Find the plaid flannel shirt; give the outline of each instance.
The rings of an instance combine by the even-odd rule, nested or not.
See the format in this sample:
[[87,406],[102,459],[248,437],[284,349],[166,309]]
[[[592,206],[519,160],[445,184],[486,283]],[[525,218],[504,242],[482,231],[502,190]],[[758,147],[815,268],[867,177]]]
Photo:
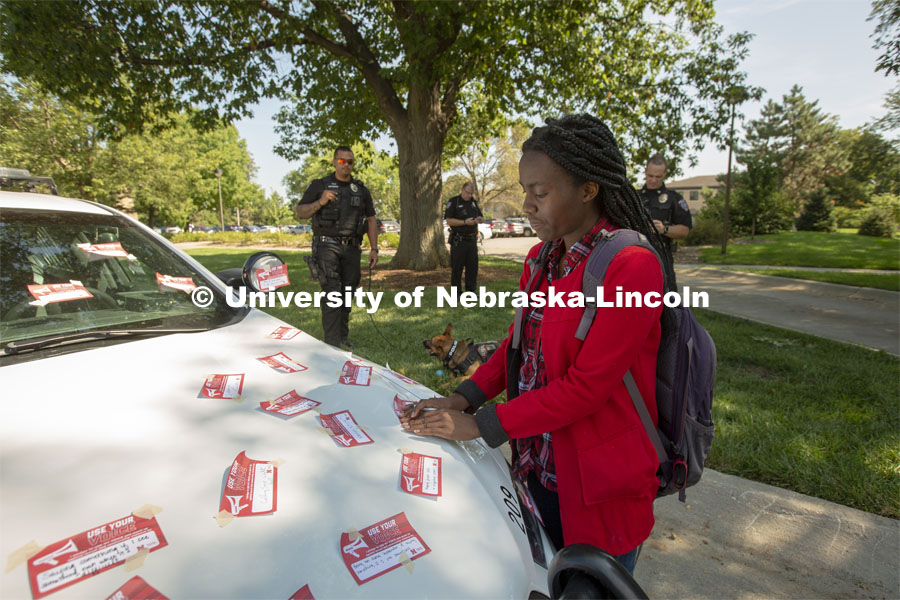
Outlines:
[[[552,434],[548,432],[541,435],[517,439],[512,443],[513,459],[513,475],[520,481],[524,483],[529,472],[533,471],[543,486],[552,491],[557,491],[556,476],[552,445]],[[540,341],[540,334],[543,317],[543,307],[525,308],[522,330],[522,361],[519,374],[518,388],[520,394],[542,387],[547,383]],[[564,247],[561,239],[552,242],[544,273],[550,284],[555,280],[559,262],[563,259],[562,276],[567,275],[589,256],[602,230],[610,231],[616,228],[606,219],[602,217],[593,228],[563,256]]]

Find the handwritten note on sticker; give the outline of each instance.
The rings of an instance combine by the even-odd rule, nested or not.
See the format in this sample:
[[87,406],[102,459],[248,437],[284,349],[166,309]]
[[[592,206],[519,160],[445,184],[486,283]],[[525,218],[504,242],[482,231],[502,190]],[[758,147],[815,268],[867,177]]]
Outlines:
[[398,395],[395,395],[393,402],[393,409],[398,420],[402,418],[408,408],[417,404],[417,400],[409,400],[402,398]]
[[110,258],[122,258],[130,260],[136,260],[136,258],[125,250],[122,246],[120,242],[111,242],[109,243],[92,244],[88,243],[79,244],[76,246],[84,252],[89,262],[99,260],[104,260]]
[[234,460],[228,473],[220,502],[220,511],[227,511],[236,517],[242,517],[254,515],[271,513],[277,511],[277,481],[278,469],[272,462],[249,459],[243,450]]
[[263,357],[257,359],[277,371],[286,374],[307,370],[307,367],[298,363],[282,352],[279,353]]
[[350,361],[346,361],[343,366],[339,382],[345,385],[369,386],[373,367],[360,365]]
[[337,413],[319,415],[323,427],[327,429],[332,437],[340,444],[345,447],[351,447],[373,443],[374,441],[356,422],[349,410],[345,410]]
[[34,600],[124,563],[129,558],[145,550],[152,552],[166,546],[167,542],[155,517],[147,519],[132,514],[49,545],[28,560],[28,571]]
[[260,291],[268,291],[290,285],[288,274],[288,268],[286,264],[268,269],[260,269],[256,270],[256,274],[259,284]]
[[295,390],[291,391],[270,402],[264,402],[260,403],[260,407],[267,412],[288,417],[292,417],[306,412],[322,404],[321,403],[299,395]]
[[349,534],[345,532],[341,534],[340,545],[345,564],[358,586],[401,566],[401,555],[405,554],[409,560],[415,560],[429,553],[430,549],[409,522],[405,514],[401,512],[389,518],[360,530],[356,539],[351,541]]
[[440,497],[442,493],[441,484],[441,458],[414,453],[407,453],[402,456],[401,469],[401,489],[410,494],[434,497]]
[[169,275],[161,274],[157,272],[156,277],[159,289],[162,291],[168,291],[175,290],[190,293],[197,288],[191,277],[178,277]]
[[267,338],[283,340],[290,340],[299,335],[302,331],[294,327],[280,326],[267,335]]
[[217,374],[208,376],[198,397],[216,398],[233,399],[241,395],[244,379],[244,374]]
[[63,302],[91,298],[95,297],[82,285],[81,281],[72,280],[68,283],[33,285],[27,285],[27,291],[36,299],[29,304],[36,306],[43,306],[52,303]]

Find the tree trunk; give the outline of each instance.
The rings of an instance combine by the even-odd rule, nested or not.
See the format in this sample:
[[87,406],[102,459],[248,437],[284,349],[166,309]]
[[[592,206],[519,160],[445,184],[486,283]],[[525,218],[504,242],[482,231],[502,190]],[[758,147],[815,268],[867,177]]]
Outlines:
[[442,221],[443,213],[441,204],[442,178],[441,160],[446,132],[440,112],[440,104],[436,94],[411,91],[407,119],[392,128],[398,146],[401,216],[402,229],[397,253],[389,264],[389,268],[397,269],[430,270],[449,265],[449,254],[444,238]]

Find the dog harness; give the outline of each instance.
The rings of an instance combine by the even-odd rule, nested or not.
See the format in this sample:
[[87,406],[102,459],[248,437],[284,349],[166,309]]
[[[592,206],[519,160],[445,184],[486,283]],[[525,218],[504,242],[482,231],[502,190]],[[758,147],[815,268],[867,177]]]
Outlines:
[[461,350],[460,340],[454,340],[449,351],[443,361],[445,367],[458,376],[464,375],[467,369],[480,358],[482,362],[486,362],[496,350],[499,346],[499,343],[494,341],[475,344],[473,340],[470,338],[464,341],[463,347],[469,347],[471,350],[462,361],[455,364],[450,364],[458,350]]

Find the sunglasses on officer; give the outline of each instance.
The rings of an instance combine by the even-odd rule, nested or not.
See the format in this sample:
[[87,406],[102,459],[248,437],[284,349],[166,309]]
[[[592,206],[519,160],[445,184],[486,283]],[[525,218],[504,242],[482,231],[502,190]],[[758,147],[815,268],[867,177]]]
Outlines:
[[354,165],[354,159],[335,158],[337,159],[335,159],[337,163],[342,165],[346,164],[352,166]]

